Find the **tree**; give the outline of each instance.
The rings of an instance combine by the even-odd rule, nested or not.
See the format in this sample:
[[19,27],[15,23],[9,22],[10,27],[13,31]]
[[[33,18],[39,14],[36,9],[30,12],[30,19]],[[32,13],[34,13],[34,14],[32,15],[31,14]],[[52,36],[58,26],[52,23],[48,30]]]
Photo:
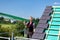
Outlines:
[[39,18],[33,18],[33,22],[35,23],[35,27],[36,27],[39,21]]
[[22,21],[18,21],[17,26],[18,37],[20,35],[24,36],[24,30],[25,26]]
[[0,17],[0,20],[3,21],[4,19],[4,17]]

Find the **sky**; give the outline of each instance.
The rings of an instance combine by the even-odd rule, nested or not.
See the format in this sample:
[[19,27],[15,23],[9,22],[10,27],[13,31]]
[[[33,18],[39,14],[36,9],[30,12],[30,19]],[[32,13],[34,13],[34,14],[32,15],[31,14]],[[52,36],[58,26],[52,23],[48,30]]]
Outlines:
[[28,19],[30,15],[31,16],[35,18],[40,18],[43,14],[45,7],[48,6],[60,5],[60,0],[0,0],[0,12],[12,15],[24,18]]

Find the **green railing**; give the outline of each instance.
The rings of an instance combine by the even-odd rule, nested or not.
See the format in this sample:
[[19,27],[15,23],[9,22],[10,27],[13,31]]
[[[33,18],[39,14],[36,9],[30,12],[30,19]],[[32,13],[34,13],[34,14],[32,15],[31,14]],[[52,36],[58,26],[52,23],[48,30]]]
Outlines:
[[0,13],[0,15],[6,16],[17,20],[24,21],[30,21],[27,19],[23,18],[11,15],[3,13]]

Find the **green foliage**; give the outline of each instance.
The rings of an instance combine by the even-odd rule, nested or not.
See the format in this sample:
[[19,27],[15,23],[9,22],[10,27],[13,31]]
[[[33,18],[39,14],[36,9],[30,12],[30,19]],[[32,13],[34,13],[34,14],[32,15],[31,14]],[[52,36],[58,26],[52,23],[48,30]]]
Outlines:
[[[1,34],[0,36],[5,36],[6,37],[11,36],[11,33],[14,32],[14,36],[23,36],[22,32],[24,32],[22,30],[24,29],[24,25],[20,23],[21,24],[0,24],[0,33],[5,33],[5,34]],[[8,33],[6,33],[6,32],[7,32]]]
[[26,26],[22,23],[24,22],[19,21],[17,24],[17,30],[23,30],[25,27]]
[[33,21],[35,24],[36,27],[39,21],[39,18],[35,18],[37,19],[33,18]]
[[3,22],[4,18],[5,17],[0,17],[0,21],[1,19]]
[[[9,21],[5,21],[3,17],[1,17],[0,20],[0,33],[3,33],[1,34],[0,35],[1,36],[3,36],[8,37],[12,35],[12,32],[14,32],[14,36],[23,36],[24,35],[24,31],[25,25],[24,26],[23,21],[16,21],[15,23],[11,23],[9,19]],[[39,18],[35,18],[37,19],[33,18],[33,21],[37,27],[38,21],[39,23]],[[6,32],[7,32],[7,33],[6,34]]]

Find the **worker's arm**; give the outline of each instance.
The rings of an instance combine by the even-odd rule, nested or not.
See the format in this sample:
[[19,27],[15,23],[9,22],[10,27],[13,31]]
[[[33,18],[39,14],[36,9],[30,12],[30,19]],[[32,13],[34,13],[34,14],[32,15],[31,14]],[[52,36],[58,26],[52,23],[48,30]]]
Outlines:
[[24,20],[24,24],[26,28],[28,23],[27,21],[27,24]]

